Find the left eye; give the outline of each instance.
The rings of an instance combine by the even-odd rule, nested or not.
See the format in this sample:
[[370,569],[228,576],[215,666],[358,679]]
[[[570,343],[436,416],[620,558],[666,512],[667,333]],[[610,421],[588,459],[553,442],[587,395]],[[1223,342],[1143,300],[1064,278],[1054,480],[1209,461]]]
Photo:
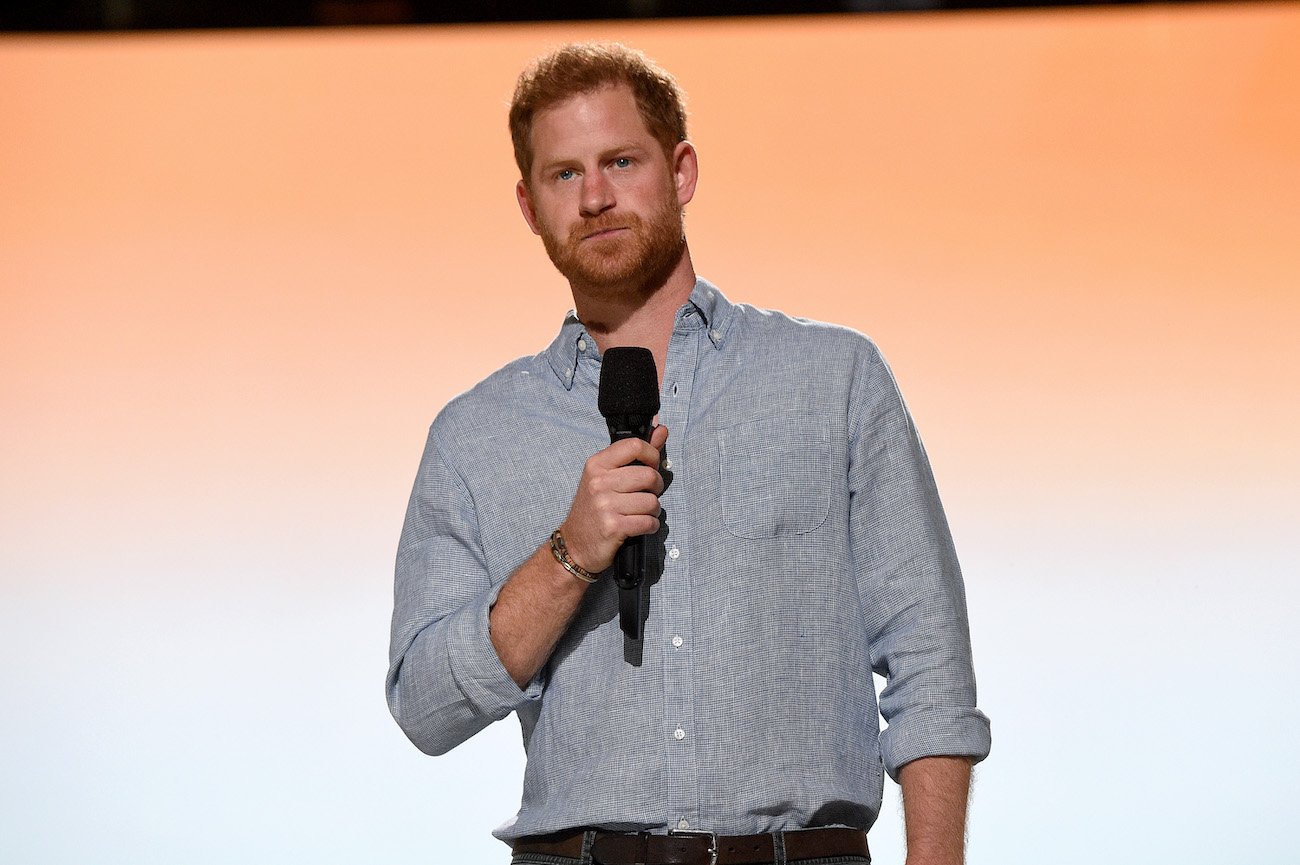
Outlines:
[[621,157],[614,160],[614,166],[620,168],[627,168],[632,164],[632,160],[627,157]]

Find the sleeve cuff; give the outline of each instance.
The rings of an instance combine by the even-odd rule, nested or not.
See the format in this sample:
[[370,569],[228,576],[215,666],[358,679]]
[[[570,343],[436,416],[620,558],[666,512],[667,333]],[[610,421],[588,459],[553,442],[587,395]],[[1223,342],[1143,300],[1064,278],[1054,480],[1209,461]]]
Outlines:
[[520,689],[507,672],[491,642],[488,615],[501,589],[499,584],[458,616],[449,635],[447,647],[449,667],[456,685],[478,711],[494,720],[499,720],[532,701],[540,700],[545,686],[545,667],[535,676],[526,689]]
[[977,763],[987,757],[991,747],[991,732],[989,719],[977,709],[969,707],[953,708],[929,707],[909,713],[891,722],[881,735],[881,753],[886,772],[897,782],[900,767],[913,760],[929,756],[965,756]]

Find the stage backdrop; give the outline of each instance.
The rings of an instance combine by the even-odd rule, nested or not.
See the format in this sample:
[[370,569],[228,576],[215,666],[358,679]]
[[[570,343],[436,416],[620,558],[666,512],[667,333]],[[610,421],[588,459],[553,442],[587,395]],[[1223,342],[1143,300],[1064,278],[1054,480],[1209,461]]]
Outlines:
[[[687,222],[698,269],[735,298],[867,331],[891,358],[929,449],[966,571],[982,706],[993,719],[994,754],[978,771],[970,836],[970,863],[1283,863],[1295,857],[1289,825],[1299,773],[1296,614],[1300,279],[1300,6],[1250,4],[682,23],[26,37],[0,37],[0,860],[18,865],[57,863],[505,862],[489,831],[516,810],[522,762],[517,722],[502,722],[443,759],[421,756],[390,721],[382,697],[394,548],[427,425],[445,401],[509,359],[543,346],[570,302],[516,208],[504,110],[517,71],[534,54],[570,38],[613,37],[637,44],[677,73],[688,94],[703,176]],[[896,790],[872,838],[880,863],[901,862]]]

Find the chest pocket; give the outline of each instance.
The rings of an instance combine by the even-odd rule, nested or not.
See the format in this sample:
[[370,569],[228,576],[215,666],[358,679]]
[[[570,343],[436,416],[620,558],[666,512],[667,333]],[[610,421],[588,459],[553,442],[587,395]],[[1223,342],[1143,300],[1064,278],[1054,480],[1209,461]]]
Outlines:
[[721,479],[721,509],[725,528],[733,535],[749,539],[759,539],[812,532],[825,522],[829,511],[831,484],[830,428],[828,423],[800,416],[785,415],[756,420],[718,430]]

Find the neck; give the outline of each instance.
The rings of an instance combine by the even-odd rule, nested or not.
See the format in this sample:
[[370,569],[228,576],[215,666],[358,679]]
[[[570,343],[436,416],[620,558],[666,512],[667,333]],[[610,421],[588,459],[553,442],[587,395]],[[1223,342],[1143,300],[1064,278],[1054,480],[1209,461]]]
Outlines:
[[681,257],[662,284],[642,288],[627,286],[617,291],[587,292],[579,285],[571,283],[576,310],[580,319],[603,353],[612,347],[643,346],[653,351],[661,385],[666,362],[667,350],[677,311],[688,299],[697,281],[688,248],[684,246]]

